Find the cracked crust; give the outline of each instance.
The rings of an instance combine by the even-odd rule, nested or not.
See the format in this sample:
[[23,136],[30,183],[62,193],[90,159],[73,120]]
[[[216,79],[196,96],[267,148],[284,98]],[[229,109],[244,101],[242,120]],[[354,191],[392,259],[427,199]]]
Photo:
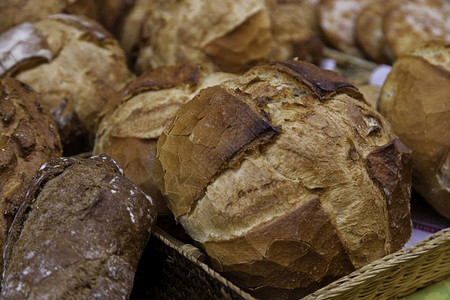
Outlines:
[[77,158],[63,158],[52,160],[36,173],[25,195],[23,203],[13,224],[5,253],[5,267],[2,284],[2,299],[18,299],[54,297],[59,298],[129,298],[138,261],[150,235],[151,226],[155,220],[156,214],[151,199],[147,196],[129,180],[123,177],[120,169],[112,159],[106,156],[98,156],[85,159]]
[[[258,296],[271,298],[280,295],[287,298],[300,297],[374,260],[397,250],[408,241],[411,233],[409,206],[411,165],[410,152],[396,137],[383,117],[367,104],[356,88],[337,74],[322,70],[306,62],[293,61],[263,65],[253,68],[241,76],[200,92],[193,99],[182,106],[157,142],[157,173],[160,187],[175,215],[186,230],[207,252],[216,268],[245,289],[254,291]],[[329,244],[320,242],[326,236]]]
[[[12,78],[6,77],[0,77],[0,212],[0,250],[2,250],[6,242],[7,234],[16,213],[23,200],[22,192],[40,166],[49,160],[61,156],[61,145],[54,121],[48,111],[40,105],[40,100],[36,93],[28,86]],[[3,269],[3,259],[0,264]]]
[[[110,96],[127,82],[133,76],[127,67],[124,54],[117,42],[101,25],[85,17],[60,14],[56,14],[34,24],[23,24],[11,29],[0,36],[0,64],[7,67],[7,71],[16,78],[28,84],[34,89],[41,94],[43,102],[54,116],[61,138],[65,155],[74,154],[92,149],[95,129],[98,115]],[[4,47],[9,41],[14,41],[14,47]]]
[[94,147],[94,154],[104,153],[114,158],[123,168],[126,176],[132,180],[153,198],[160,214],[171,214],[154,180],[155,174],[155,157],[156,141],[163,131],[164,124],[174,116],[178,108],[192,97],[198,89],[217,84],[232,77],[229,73],[207,73],[201,66],[186,64],[176,66],[167,66],[148,71],[129,83],[112,97],[102,111]]

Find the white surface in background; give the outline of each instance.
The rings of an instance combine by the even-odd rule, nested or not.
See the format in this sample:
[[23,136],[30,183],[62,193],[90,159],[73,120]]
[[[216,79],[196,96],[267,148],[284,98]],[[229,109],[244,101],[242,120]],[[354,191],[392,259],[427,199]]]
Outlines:
[[375,68],[373,72],[372,72],[369,80],[369,84],[374,85],[381,86],[383,85],[386,78],[390,71],[391,71],[392,67],[387,65],[379,65],[379,66]]
[[320,66],[322,69],[331,70],[335,70],[336,68],[336,61],[332,59],[327,58],[323,58],[325,59],[322,59]]
[[428,236],[432,234],[432,233],[425,231],[413,228],[412,233],[411,239],[410,240],[405,246],[405,248],[409,247],[421,241],[427,237]]

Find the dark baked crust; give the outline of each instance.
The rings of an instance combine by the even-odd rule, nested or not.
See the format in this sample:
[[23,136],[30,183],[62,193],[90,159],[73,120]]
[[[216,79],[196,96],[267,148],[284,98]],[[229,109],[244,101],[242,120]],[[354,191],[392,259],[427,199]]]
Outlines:
[[[0,76],[0,213],[0,251],[6,243],[7,233],[19,206],[23,200],[21,193],[40,166],[49,160],[60,156],[62,151],[60,142],[55,123],[47,110],[40,104],[40,100],[36,93],[28,86],[12,78]],[[4,261],[0,257],[0,262]]]
[[46,297],[50,292],[53,297],[63,299],[73,298],[86,299],[94,297],[119,299],[129,297],[133,283],[134,274],[140,257],[150,235],[151,226],[157,216],[150,198],[121,174],[121,170],[113,160],[105,155],[85,159],[79,158],[62,158],[53,160],[41,168],[34,177],[25,195],[24,201],[13,223],[5,252],[5,269],[2,284],[2,298],[6,299]]

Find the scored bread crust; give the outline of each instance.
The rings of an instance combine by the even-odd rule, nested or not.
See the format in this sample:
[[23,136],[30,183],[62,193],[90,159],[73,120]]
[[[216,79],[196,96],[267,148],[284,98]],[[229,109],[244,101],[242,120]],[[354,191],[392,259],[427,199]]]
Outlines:
[[[49,108],[55,119],[61,138],[65,155],[91,150],[98,114],[110,96],[127,82],[133,75],[128,69],[123,51],[113,37],[98,23],[85,17],[61,14],[56,14],[32,25],[28,24],[9,29],[15,31],[12,46],[2,52],[0,64],[4,65],[3,61],[14,56],[14,63],[8,63],[5,73],[25,82],[42,95],[43,104]],[[31,44],[22,40],[23,33],[27,33],[26,38],[33,37],[35,42]],[[7,39],[6,32],[2,35],[1,42],[7,44]]]
[[5,270],[3,274],[1,295],[2,299],[56,298],[61,299],[89,299],[93,298],[116,299],[127,299],[130,295],[138,262],[150,236],[151,228],[156,219],[156,213],[150,198],[146,195],[134,184],[123,176],[119,167],[109,156],[98,156],[84,159],[76,157],[54,159],[42,167],[33,178],[23,199],[24,201],[13,223],[4,254],[5,258]]
[[237,72],[245,71],[251,66],[269,58],[271,45],[270,24],[270,18],[264,0],[238,1],[234,0],[218,1],[207,1],[197,0],[179,1],[172,0],[168,1],[160,1],[154,6],[143,27],[142,43],[135,66],[135,70],[140,73],[151,67],[189,62],[202,64],[214,71]]
[[131,81],[110,99],[100,115],[100,119],[94,146],[93,153],[98,154],[104,153],[114,158],[124,170],[125,175],[138,185],[153,198],[159,214],[166,214],[170,213],[167,208],[164,200],[157,186],[154,182],[154,168],[156,141],[163,131],[164,124],[174,115],[176,111],[183,103],[188,101],[196,90],[205,86],[214,85],[232,77],[229,73],[207,73],[200,65],[182,64],[175,66],[166,66],[147,71],[137,78]]
[[[0,251],[4,247],[10,226],[19,207],[23,200],[23,190],[40,166],[51,159],[61,156],[62,150],[56,126],[49,112],[40,104],[41,100],[36,93],[28,86],[12,78],[0,76],[0,210],[1,214],[0,221]],[[3,267],[3,257],[0,257],[0,271]]]
[[306,62],[295,61],[254,67],[242,76],[219,85],[201,90],[193,99],[182,106],[157,142],[156,167],[158,183],[170,209],[186,230],[206,251],[212,262],[213,266],[245,289],[254,291],[257,296],[272,298],[277,295],[294,298],[310,292],[371,261],[401,248],[407,241],[411,233],[409,206],[411,167],[410,152],[391,131],[388,123],[375,110],[368,106],[356,88],[336,73],[322,70]]
[[356,43],[355,32],[355,25],[356,19],[360,11],[367,5],[375,1],[373,0],[321,0],[318,7],[318,15],[320,27],[326,39],[333,47],[346,53],[358,56],[363,56]]
[[384,18],[383,23],[383,32],[387,42],[389,53],[392,60],[425,42],[435,39],[450,41],[450,22],[448,21],[450,17],[450,2],[446,0],[413,0],[411,1],[405,1],[391,10]]
[[450,156],[449,152],[450,142],[450,100],[448,96],[450,92],[450,44],[442,41],[431,41],[399,57],[395,63],[383,86],[379,103],[380,112],[389,120],[394,130],[401,138],[413,151],[413,188],[419,192],[440,214],[450,219],[450,167]]

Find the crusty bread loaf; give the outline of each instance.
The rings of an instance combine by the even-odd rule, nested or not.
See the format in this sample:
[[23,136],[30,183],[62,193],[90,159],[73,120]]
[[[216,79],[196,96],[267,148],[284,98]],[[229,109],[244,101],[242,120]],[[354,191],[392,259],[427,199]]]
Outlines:
[[33,178],[20,209],[13,223],[5,252],[5,268],[2,282],[1,299],[128,299],[132,288],[134,275],[141,255],[147,243],[156,214],[150,198],[121,174],[120,169],[111,158],[104,156],[86,158],[62,158],[53,160],[41,168]]
[[159,214],[171,214],[154,181],[154,168],[156,141],[163,131],[163,127],[168,120],[174,116],[176,111],[183,103],[188,101],[197,90],[206,86],[214,85],[232,77],[230,73],[217,73],[209,74],[197,65],[182,64],[177,66],[160,67],[146,72],[139,77],[129,83],[112,97],[102,112],[94,146],[94,154],[106,154],[112,157],[122,166],[125,176],[131,179],[154,199]]
[[450,2],[447,0],[411,0],[404,2],[397,6],[384,17],[383,24],[383,32],[388,45],[389,54],[393,60],[411,49],[418,46],[423,42],[435,39],[441,39],[450,42]]
[[169,207],[188,233],[205,249],[214,267],[242,287],[262,298],[297,298],[374,260],[399,249],[408,241],[411,231],[409,205],[411,178],[411,151],[394,135],[385,119],[366,103],[357,89],[337,73],[322,70],[307,62],[291,61],[254,67],[242,76],[202,90],[190,101],[182,105],[157,142],[156,165],[158,183]]
[[363,56],[356,42],[355,33],[355,25],[356,19],[360,11],[364,9],[365,6],[376,0],[321,0],[318,7],[319,25],[327,41],[335,48],[343,52],[357,56]]
[[442,41],[431,41],[399,57],[388,76],[382,89],[379,105],[380,111],[390,122],[394,130],[413,151],[413,188],[419,192],[439,213],[450,219],[450,97],[450,44]]
[[42,95],[43,104],[50,109],[56,121],[61,138],[64,154],[73,154],[90,150],[93,144],[95,124],[98,114],[110,96],[124,85],[132,76],[127,67],[124,54],[117,42],[101,25],[85,17],[59,14],[47,18],[34,24],[25,23],[11,29],[0,36],[0,64],[4,68],[0,72],[8,74],[28,84]]
[[156,3],[143,28],[142,46],[141,46],[135,68],[138,73],[142,73],[149,67],[154,67],[187,62],[196,63],[201,63],[215,71],[238,72],[245,71],[253,64],[269,58],[271,46],[270,19],[264,0],[235,1],[237,0],[213,1],[191,0],[184,1],[165,0]]
[[323,57],[322,51],[324,46],[319,36],[317,23],[316,6],[317,4],[310,1],[295,0],[291,1],[266,0],[270,15],[272,42],[271,59],[278,61],[290,60],[295,58],[308,61],[318,65]]
[[398,5],[399,5],[406,0],[379,0],[371,3],[361,10],[356,19],[355,30],[355,36],[359,46],[370,59],[378,63],[387,64],[392,63],[392,57],[388,54],[390,53],[383,31],[383,22],[386,15]]
[[[40,104],[41,100],[30,87],[12,78],[0,76],[0,213],[0,248],[2,252],[6,241],[8,231],[19,206],[23,202],[22,191],[42,164],[53,158],[61,156],[62,150],[56,126],[49,112]],[[3,268],[3,255],[0,259],[0,272]]]

